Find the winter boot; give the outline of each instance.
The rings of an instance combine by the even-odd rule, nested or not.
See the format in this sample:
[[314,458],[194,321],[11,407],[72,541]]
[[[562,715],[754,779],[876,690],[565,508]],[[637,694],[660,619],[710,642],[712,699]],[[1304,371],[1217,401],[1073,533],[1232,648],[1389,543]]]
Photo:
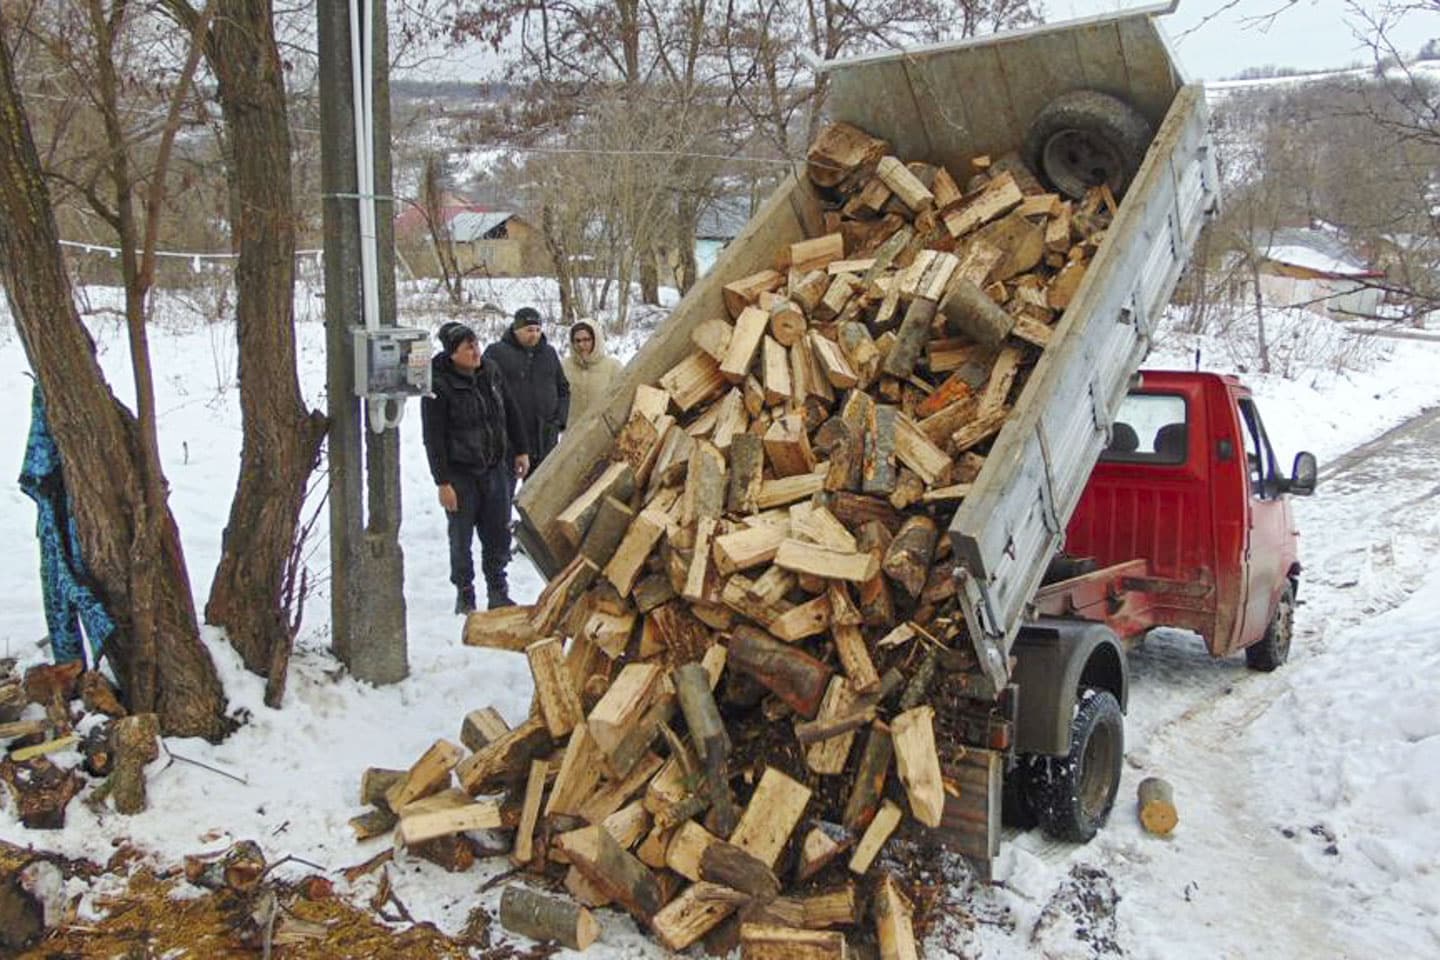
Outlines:
[[473,585],[466,585],[457,588],[457,593],[454,610],[454,614],[463,615],[476,611],[476,595]]
[[491,610],[515,605],[508,593],[508,586],[506,577],[502,574],[497,576],[487,577],[487,608]]

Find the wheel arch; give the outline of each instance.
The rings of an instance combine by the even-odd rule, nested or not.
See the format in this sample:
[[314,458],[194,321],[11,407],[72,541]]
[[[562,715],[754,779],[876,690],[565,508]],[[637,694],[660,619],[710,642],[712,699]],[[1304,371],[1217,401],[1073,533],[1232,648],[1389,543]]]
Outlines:
[[1081,620],[1045,619],[1028,624],[1020,631],[1015,644],[1016,665],[1013,677],[1018,690],[1015,748],[1017,752],[1061,756],[1069,752],[1071,728],[1079,690],[1089,687],[1106,690],[1114,695],[1123,713],[1128,705],[1128,666],[1122,646],[1113,631],[1103,624]]

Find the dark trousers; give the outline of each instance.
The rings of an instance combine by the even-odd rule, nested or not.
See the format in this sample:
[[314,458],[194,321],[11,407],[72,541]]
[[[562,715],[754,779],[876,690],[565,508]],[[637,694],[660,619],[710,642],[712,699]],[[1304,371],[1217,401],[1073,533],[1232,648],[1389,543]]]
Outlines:
[[510,528],[511,496],[510,478],[514,473],[501,464],[474,475],[456,477],[453,481],[458,503],[457,511],[448,515],[448,531],[450,551],[451,582],[458,587],[472,586],[474,579],[474,567],[472,557],[472,543],[477,532],[481,541],[482,555],[481,565],[487,589],[490,593],[506,591],[506,571],[510,558],[511,539]]

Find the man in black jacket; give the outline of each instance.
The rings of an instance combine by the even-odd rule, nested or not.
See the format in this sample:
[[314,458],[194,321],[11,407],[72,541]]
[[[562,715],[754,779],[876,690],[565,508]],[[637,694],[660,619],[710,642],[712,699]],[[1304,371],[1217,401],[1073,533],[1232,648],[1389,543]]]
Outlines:
[[568,421],[570,389],[558,355],[542,333],[540,313],[531,307],[522,307],[515,314],[511,327],[499,341],[488,346],[484,353],[485,362],[498,366],[503,373],[506,385],[524,419],[532,470],[536,468],[555,446]]
[[456,614],[475,610],[474,570],[471,543],[478,530],[482,548],[482,566],[490,609],[511,605],[506,576],[511,544],[510,524],[512,477],[523,477],[530,467],[529,439],[517,405],[507,391],[498,365],[484,363],[474,331],[464,324],[449,321],[438,332],[443,351],[432,359],[432,396],[422,398],[421,407],[424,446],[442,507],[448,512],[451,582],[457,587]]

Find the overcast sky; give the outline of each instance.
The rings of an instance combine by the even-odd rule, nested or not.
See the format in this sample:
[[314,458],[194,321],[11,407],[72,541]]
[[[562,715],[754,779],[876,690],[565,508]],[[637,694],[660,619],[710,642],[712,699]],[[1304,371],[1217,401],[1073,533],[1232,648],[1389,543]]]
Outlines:
[[[1162,20],[1191,79],[1218,79],[1232,76],[1247,68],[1267,65],[1286,66],[1304,70],[1336,68],[1371,57],[1354,32],[1364,27],[1347,0],[1237,0],[1182,0],[1176,13]],[[1391,34],[1404,55],[1413,55],[1427,38],[1440,35],[1440,14],[1414,14],[1399,24]],[[1048,19],[1056,21],[1117,9],[1121,5],[1093,0],[1047,0]],[[1364,9],[1379,10],[1380,0],[1359,0]]]

